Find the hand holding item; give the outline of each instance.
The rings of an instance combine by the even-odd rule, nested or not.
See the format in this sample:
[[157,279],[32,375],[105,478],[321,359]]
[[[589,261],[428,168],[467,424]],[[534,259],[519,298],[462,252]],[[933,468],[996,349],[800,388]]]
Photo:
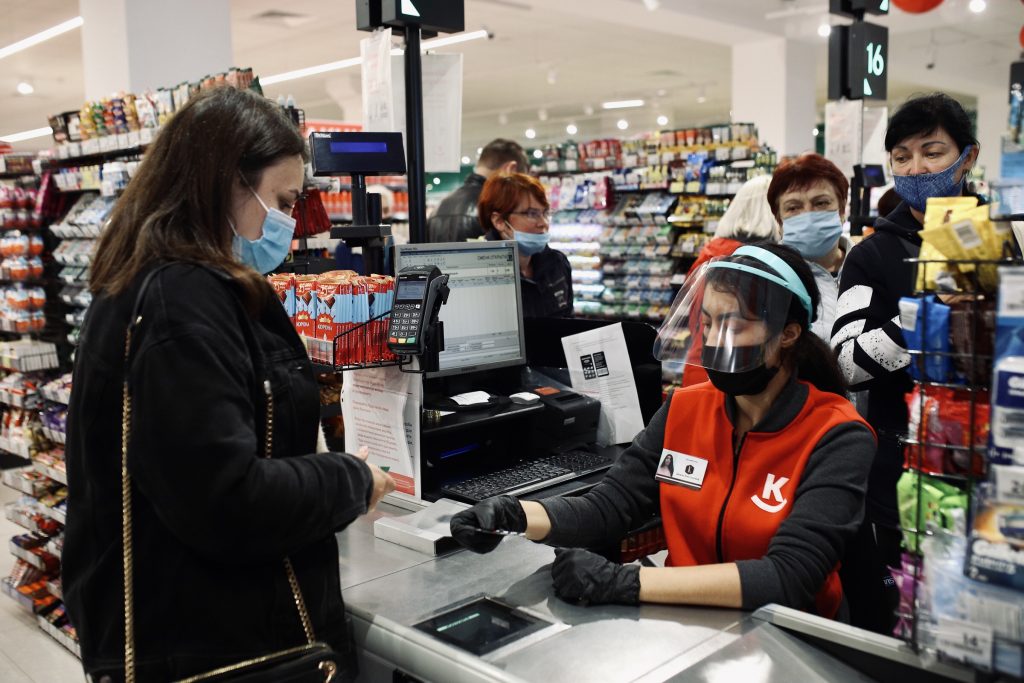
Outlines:
[[[395,483],[392,477],[376,465],[367,462],[373,478],[373,488],[369,505],[367,511],[372,511],[383,497],[389,493],[395,490]],[[355,453],[355,456],[366,463],[369,453],[368,448],[364,446]]]
[[640,567],[636,565],[623,565],[612,562],[592,552],[581,549],[560,549],[555,549],[556,559],[552,566],[552,574],[556,594],[563,600],[588,604],[618,604],[635,605],[639,604],[640,582]]
[[450,525],[453,538],[466,548],[478,553],[486,553],[494,550],[503,538],[503,534],[487,532],[525,532],[527,525],[526,515],[519,501],[513,497],[505,495],[487,499],[466,510],[453,515]]

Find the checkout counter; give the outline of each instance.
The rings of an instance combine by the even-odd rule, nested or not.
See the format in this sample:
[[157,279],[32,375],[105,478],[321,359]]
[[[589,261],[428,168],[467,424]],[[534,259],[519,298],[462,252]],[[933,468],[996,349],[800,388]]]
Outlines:
[[[975,680],[968,670],[924,659],[900,641],[773,605],[752,613],[726,609],[654,605],[636,607],[612,605],[583,607],[567,603],[554,596],[550,571],[554,549],[517,537],[506,538],[494,552],[482,556],[463,549],[437,558],[373,537],[373,522],[379,517],[409,514],[384,503],[338,535],[343,595],[359,653],[361,681],[473,682],[478,681],[643,681],[774,682],[899,680],[903,683],[922,681]],[[452,607],[482,595],[491,596],[549,624],[479,656],[414,627]],[[460,624],[440,621],[454,628]]]

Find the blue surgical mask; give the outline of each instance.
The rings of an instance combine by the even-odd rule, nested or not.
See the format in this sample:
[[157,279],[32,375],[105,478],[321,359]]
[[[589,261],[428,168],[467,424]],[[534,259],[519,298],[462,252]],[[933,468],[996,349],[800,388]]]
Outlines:
[[784,219],[782,243],[795,249],[806,259],[813,260],[822,258],[830,253],[837,244],[842,232],[842,223],[838,211],[809,211]]
[[895,192],[911,207],[921,212],[925,212],[928,199],[934,197],[953,197],[961,195],[966,177],[966,171],[960,181],[954,180],[964,160],[973,146],[968,145],[953,164],[944,170],[936,173],[900,176],[894,175]]
[[249,240],[239,235],[233,226],[233,249],[240,261],[252,267],[263,274],[271,272],[281,264],[289,252],[296,224],[296,220],[277,209],[270,209],[250,187],[250,190],[267,213],[262,226],[262,236],[256,240]]
[[525,256],[531,256],[541,252],[548,244],[550,237],[549,233],[532,233],[513,230],[515,239],[518,244],[520,253]]

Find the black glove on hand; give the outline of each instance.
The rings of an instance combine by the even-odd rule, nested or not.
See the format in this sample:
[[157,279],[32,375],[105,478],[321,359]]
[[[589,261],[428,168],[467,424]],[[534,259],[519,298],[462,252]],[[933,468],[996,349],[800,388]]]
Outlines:
[[527,522],[525,512],[518,500],[511,496],[506,495],[486,499],[467,510],[463,510],[452,517],[450,527],[453,538],[463,546],[477,553],[486,553],[495,549],[502,539],[502,535],[479,532],[475,529],[522,532],[526,532]]
[[612,562],[592,552],[581,549],[560,549],[555,550],[556,557],[552,569],[555,591],[560,598],[569,602],[580,602],[586,604],[604,604],[611,603],[633,605],[639,604],[640,582],[640,567],[636,565],[623,565]]

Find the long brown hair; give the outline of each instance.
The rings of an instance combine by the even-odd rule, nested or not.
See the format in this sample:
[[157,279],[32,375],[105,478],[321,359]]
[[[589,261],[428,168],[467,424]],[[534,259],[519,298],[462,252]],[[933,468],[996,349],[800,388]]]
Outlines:
[[300,155],[306,160],[305,142],[296,127],[277,105],[256,93],[221,86],[195,96],[167,122],[149,149],[137,172],[114,207],[109,223],[101,235],[91,268],[90,289],[94,294],[114,295],[127,289],[141,271],[156,261],[173,260],[199,263],[225,270],[242,285],[248,305],[255,306],[269,290],[261,275],[238,261],[232,251],[232,232],[228,221],[234,184],[239,175],[252,187],[257,187],[266,168],[284,157]]

